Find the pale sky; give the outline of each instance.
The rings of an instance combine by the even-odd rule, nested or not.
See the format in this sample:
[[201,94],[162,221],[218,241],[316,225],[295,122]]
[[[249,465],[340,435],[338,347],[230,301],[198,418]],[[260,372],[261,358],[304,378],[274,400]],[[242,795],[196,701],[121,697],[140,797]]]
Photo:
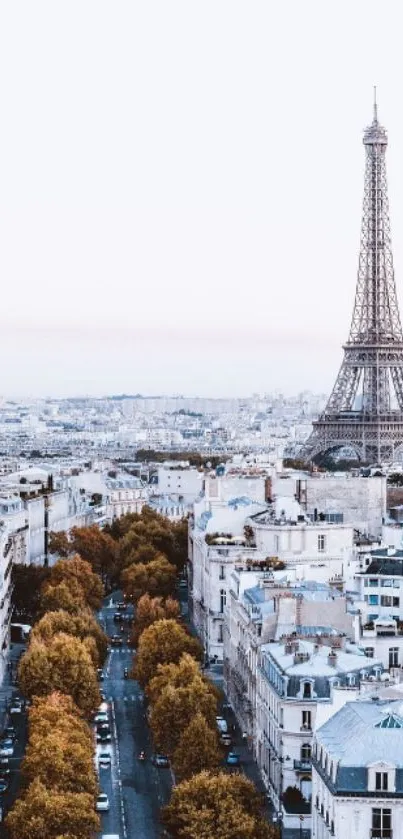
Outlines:
[[372,85],[377,84],[379,119],[388,128],[390,144],[387,157],[397,292],[403,305],[403,96],[402,6],[399,2],[296,0],[43,0],[4,0],[0,5],[0,349],[1,353],[0,392],[4,395],[104,394],[122,392],[242,395],[280,388],[289,393],[305,389],[330,391],[341,360],[341,344],[347,339],[354,296],[360,229],[364,158],[362,131],[372,118]]

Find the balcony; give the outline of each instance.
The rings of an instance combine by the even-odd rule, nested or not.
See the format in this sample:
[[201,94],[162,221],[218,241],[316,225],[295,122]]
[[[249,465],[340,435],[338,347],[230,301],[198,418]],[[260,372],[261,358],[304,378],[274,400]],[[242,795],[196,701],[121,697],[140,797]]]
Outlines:
[[294,770],[298,772],[311,772],[312,767],[312,763],[311,758],[308,758],[299,760],[294,759]]
[[300,731],[303,732],[312,732],[312,728],[311,724],[305,723],[300,727]]
[[393,839],[393,830],[390,828],[372,828],[370,834],[371,839]]

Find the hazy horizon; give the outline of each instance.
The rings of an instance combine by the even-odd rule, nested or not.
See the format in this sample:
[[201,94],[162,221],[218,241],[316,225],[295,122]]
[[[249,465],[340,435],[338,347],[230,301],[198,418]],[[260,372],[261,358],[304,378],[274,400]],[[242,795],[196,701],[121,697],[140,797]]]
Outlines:
[[400,96],[401,56],[398,6],[386,6],[381,13],[374,0],[325,4],[317,0],[277,2],[158,0],[112,4],[103,0],[22,1],[0,7],[0,52],[2,124],[0,139],[0,270],[2,298],[0,317],[0,395],[49,396],[133,392],[225,396],[257,392],[330,392],[342,358],[342,343],[347,339],[354,298],[359,246],[364,163],[362,131],[372,118],[372,85],[377,83],[379,118],[389,131],[390,145],[387,155],[393,245],[398,296],[403,302],[403,109]]

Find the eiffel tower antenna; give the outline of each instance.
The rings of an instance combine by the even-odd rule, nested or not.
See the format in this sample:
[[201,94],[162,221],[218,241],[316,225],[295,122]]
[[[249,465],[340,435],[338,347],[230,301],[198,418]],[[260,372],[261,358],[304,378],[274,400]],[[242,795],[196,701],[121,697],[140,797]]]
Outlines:
[[313,424],[313,430],[304,450],[304,454],[311,457],[347,446],[355,450],[359,458],[365,461],[383,462],[394,459],[398,448],[403,448],[403,337],[396,291],[391,241],[386,168],[387,131],[378,122],[376,87],[374,87],[373,120],[364,133],[365,163],[364,192],[360,248],[355,299],[349,337],[343,348],[344,356],[334,387],[323,413]]

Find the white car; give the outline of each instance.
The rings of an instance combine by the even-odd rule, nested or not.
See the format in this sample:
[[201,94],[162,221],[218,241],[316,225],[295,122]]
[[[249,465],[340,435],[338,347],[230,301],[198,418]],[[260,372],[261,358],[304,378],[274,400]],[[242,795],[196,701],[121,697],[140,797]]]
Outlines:
[[226,721],[223,717],[217,716],[216,718],[217,726],[221,734],[227,734],[228,732],[228,725]]
[[104,723],[108,723],[108,714],[104,711],[100,712],[98,712],[95,716],[93,721],[95,724]]
[[100,768],[109,768],[111,765],[111,754],[108,752],[101,752],[98,756],[98,764]]
[[104,793],[100,793],[97,798],[96,805],[96,811],[99,812],[105,812],[109,811],[110,808],[108,796]]
[[0,743],[0,757],[9,757],[13,756],[14,752],[14,742],[9,738],[5,738]]

